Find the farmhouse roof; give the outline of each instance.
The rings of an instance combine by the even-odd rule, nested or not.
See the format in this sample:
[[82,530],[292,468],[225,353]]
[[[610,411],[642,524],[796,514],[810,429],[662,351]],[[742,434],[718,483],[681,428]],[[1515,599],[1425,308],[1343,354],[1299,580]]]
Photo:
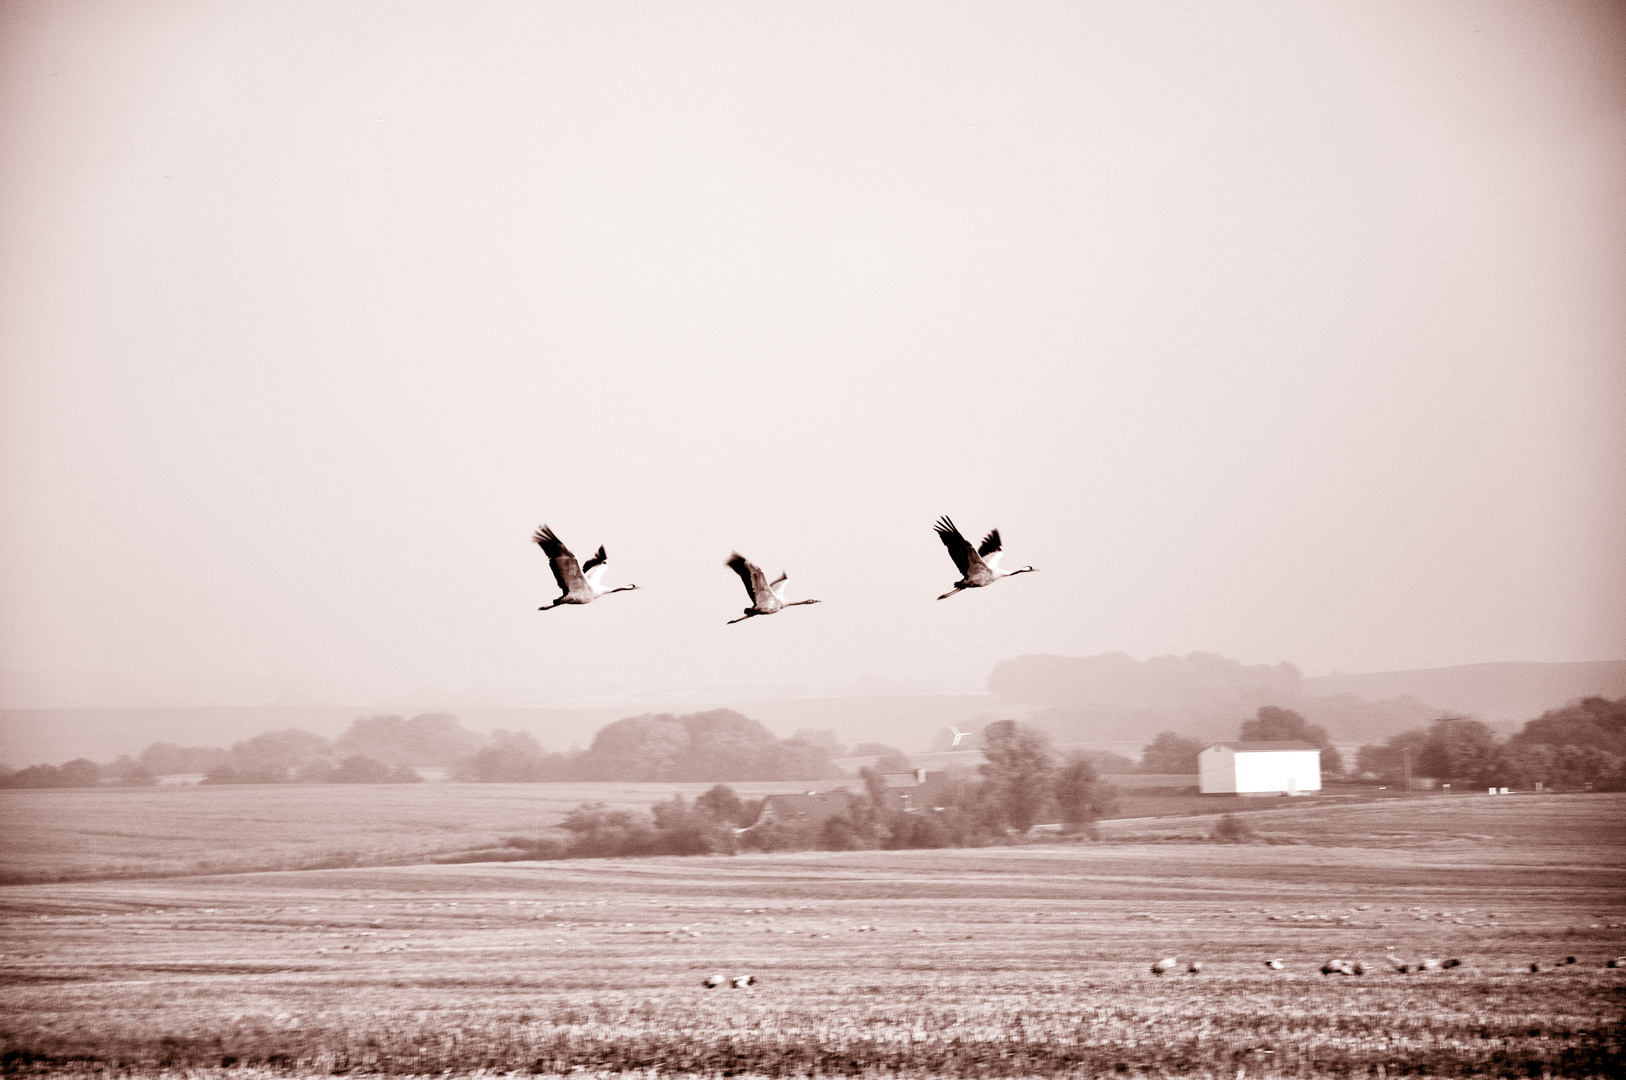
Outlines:
[[1210,749],[1218,748],[1231,750],[1237,753],[1250,753],[1292,751],[1312,751],[1322,749],[1305,741],[1257,741],[1247,742],[1241,741],[1213,743]]
[[844,788],[822,793],[775,793],[767,796],[752,827],[771,822],[820,828],[830,818],[848,814],[856,797]]

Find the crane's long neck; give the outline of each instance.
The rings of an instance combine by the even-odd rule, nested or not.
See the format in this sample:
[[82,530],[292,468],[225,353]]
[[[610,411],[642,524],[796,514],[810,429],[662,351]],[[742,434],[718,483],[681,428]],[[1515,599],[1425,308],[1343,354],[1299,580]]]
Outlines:
[[820,601],[816,599],[808,599],[800,601],[792,602],[784,604],[783,606],[796,606],[819,603]]

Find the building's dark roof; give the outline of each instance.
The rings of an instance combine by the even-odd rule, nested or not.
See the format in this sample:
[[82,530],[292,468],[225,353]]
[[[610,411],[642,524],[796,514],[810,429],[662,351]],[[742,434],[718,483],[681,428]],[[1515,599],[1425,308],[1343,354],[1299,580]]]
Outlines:
[[1210,748],[1226,748],[1238,753],[1248,753],[1286,751],[1308,751],[1322,749],[1304,741],[1263,741],[1247,742],[1237,741],[1235,742],[1224,742],[1212,744]]
[[768,819],[790,824],[812,827],[822,826],[828,819],[848,813],[856,796],[844,788],[822,793],[780,793],[767,795],[752,828]]

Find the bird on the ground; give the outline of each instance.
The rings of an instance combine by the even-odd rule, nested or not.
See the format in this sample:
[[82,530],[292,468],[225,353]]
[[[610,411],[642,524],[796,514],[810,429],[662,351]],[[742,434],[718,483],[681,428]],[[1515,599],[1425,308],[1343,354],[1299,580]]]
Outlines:
[[742,975],[734,977],[731,981],[731,988],[740,989],[747,989],[756,984],[757,980],[754,975]]
[[566,605],[583,605],[609,593],[635,590],[639,586],[631,584],[607,589],[602,583],[608,556],[602,544],[595,554],[584,564],[579,564],[576,558],[545,523],[533,535],[533,541],[539,545],[549,560],[551,570],[561,591],[560,596],[551,604],[542,606],[537,610],[547,610]]
[[1187,973],[1195,975],[1201,973],[1204,967],[1203,961],[1197,960],[1193,960],[1188,964]]
[[723,985],[725,981],[723,977],[719,975],[713,974],[704,979],[702,985],[708,989],[717,988]]
[[1281,958],[1275,958],[1264,962],[1264,966],[1273,971],[1279,971],[1283,969],[1285,965]]
[[753,605],[746,608],[740,618],[729,620],[727,624],[731,625],[754,616],[775,614],[787,607],[820,603],[816,598],[791,602],[783,600],[788,575],[782,571],[780,576],[770,583],[761,569],[735,551],[725,564],[741,577]]
[[1156,961],[1152,964],[1150,969],[1153,974],[1157,975],[1161,975],[1175,968],[1178,963],[1177,958],[1171,956]]
[[1322,975],[1339,974],[1349,976],[1363,975],[1365,971],[1364,965],[1360,962],[1341,959],[1331,959],[1322,966],[1321,971]]
[[1003,554],[1001,539],[997,528],[989,532],[978,547],[973,548],[948,517],[944,516],[935,524],[935,529],[962,576],[950,591],[938,596],[939,601],[968,588],[984,587],[1000,579],[1028,572],[1036,572],[1036,568],[1030,565],[1011,570],[1001,570],[998,565]]
[[1626,968],[1626,956],[1610,958],[1606,964],[1606,968]]

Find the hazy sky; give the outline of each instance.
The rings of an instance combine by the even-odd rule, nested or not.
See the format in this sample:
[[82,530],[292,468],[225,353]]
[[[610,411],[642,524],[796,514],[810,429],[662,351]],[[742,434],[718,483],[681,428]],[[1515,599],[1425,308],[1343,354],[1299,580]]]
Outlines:
[[[182,697],[249,693],[201,686],[321,684],[342,702],[429,688],[512,699],[718,684],[842,685],[872,674],[917,687],[979,687],[995,661],[1024,653],[1215,653],[1326,672],[1626,655],[1626,7],[1608,3],[620,3],[3,2],[0,6],[0,655],[12,693],[61,679],[144,678]],[[643,586],[584,608],[536,612],[556,591],[530,532],[546,521],[582,556],[606,543],[612,582]],[[930,526],[946,512],[973,538],[998,525],[1011,560],[1043,571],[938,603],[957,575]],[[822,604],[732,626],[747,597],[723,562],[735,547]]]

